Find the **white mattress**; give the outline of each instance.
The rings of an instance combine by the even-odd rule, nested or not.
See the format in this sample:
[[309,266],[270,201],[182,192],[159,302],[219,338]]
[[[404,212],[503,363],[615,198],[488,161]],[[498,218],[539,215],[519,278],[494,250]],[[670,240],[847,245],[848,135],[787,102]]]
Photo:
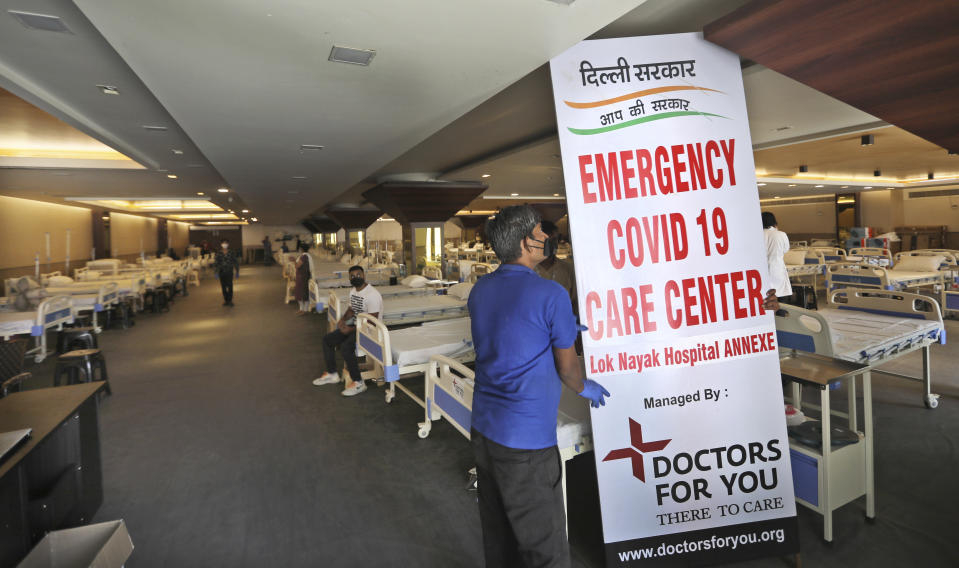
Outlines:
[[427,363],[432,355],[443,355],[451,357],[456,357],[473,349],[471,333],[470,318],[466,317],[427,323],[418,326],[390,332],[390,343],[393,361],[400,368]]
[[80,281],[70,285],[52,286],[47,286],[45,289],[48,294],[55,295],[96,294],[99,292],[100,287],[112,283],[117,283],[117,293],[122,296],[127,296],[139,293],[141,284],[142,278],[117,278],[119,279],[101,280],[92,280]]
[[28,311],[22,312],[1,310],[0,313],[0,337],[6,337],[21,334],[30,334],[37,315],[35,311]]
[[467,315],[467,302],[454,296],[446,295],[424,295],[420,296],[403,296],[392,298],[384,302],[384,311],[379,318],[387,325],[394,325],[400,323],[422,321]]
[[887,274],[891,284],[894,283],[899,285],[906,286],[912,283],[916,283],[940,281],[944,275],[939,272],[921,272],[890,269]]
[[834,355],[842,359],[865,363],[880,359],[891,349],[903,348],[926,337],[942,328],[941,322],[915,319],[857,311],[830,308],[816,311],[828,321],[832,336]]

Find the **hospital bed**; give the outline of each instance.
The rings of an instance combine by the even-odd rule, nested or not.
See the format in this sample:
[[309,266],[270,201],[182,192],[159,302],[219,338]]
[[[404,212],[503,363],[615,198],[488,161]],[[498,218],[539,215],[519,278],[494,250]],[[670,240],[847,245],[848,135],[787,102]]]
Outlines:
[[[830,293],[830,307],[813,311],[783,304],[775,319],[779,346],[833,357],[867,365],[870,369],[917,350],[922,350],[923,377],[913,377],[885,371],[883,373],[923,383],[923,402],[929,408],[937,408],[939,395],[931,393],[930,346],[935,343],[945,343],[946,336],[939,306],[929,297],[904,292],[857,288],[847,288]],[[800,401],[798,390],[794,390],[794,402]],[[872,270],[882,270],[876,267],[861,267]]]
[[888,267],[893,265],[893,258],[889,249],[876,247],[861,247],[857,248],[851,248],[847,256],[847,260],[851,262],[858,262],[866,264]]
[[[71,297],[74,316],[84,313],[90,313],[94,332],[99,334],[102,330],[98,323],[98,314],[119,302],[118,284],[114,282],[106,282],[76,286],[70,285],[49,286],[45,287],[28,277],[23,277],[15,279],[9,279],[4,285],[11,293],[7,296],[15,306],[21,308],[40,303],[46,299],[59,296],[67,296]],[[46,275],[49,282],[50,276]],[[11,284],[10,280],[16,281]]]
[[363,372],[363,379],[385,380],[388,386],[385,396],[386,403],[392,402],[398,389],[405,393],[415,402],[425,408],[426,402],[400,383],[401,378],[414,374],[418,376],[425,371],[432,356],[443,355],[465,363],[475,359],[471,333],[470,318],[464,317],[427,323],[398,330],[391,330],[380,320],[368,314],[361,314],[357,319],[357,348],[360,353],[366,355],[374,368]]
[[[471,415],[474,385],[474,372],[460,362],[442,355],[434,355],[430,359],[425,375],[425,421],[419,424],[418,436],[425,439],[430,433],[433,421],[444,418],[458,431],[468,439],[470,438]],[[593,449],[593,445],[588,401],[564,386],[562,390],[557,419],[557,445],[561,456],[564,506],[566,502],[566,462],[576,456]]]
[[910,257],[897,263],[893,268],[858,264],[832,264],[827,267],[827,290],[833,290],[847,286],[876,288],[886,290],[904,290],[924,288],[930,288],[941,293],[947,284],[953,281],[952,271],[939,269],[942,257],[926,257],[926,261],[918,261],[919,257]]
[[26,353],[33,355],[37,363],[43,362],[47,355],[46,330],[50,328],[62,329],[64,324],[73,323],[74,319],[73,299],[69,296],[56,296],[42,300],[37,306],[22,311],[18,311],[8,296],[0,304],[0,337],[7,340],[16,335],[28,334],[35,338],[36,346]]
[[[444,289],[455,282],[451,282],[439,279],[428,279],[424,276],[415,278],[422,278],[422,282],[412,286],[401,283],[396,285],[376,286],[377,290],[384,300],[412,296],[429,296],[443,293]],[[340,306],[347,305],[352,288],[320,289],[313,279],[308,283],[309,289],[309,300],[312,307],[319,313],[328,307],[330,294],[335,294],[338,298]]]
[[[379,319],[388,326],[418,323],[460,317],[468,315],[467,305],[468,289],[464,293],[466,297],[460,297],[459,291],[451,287],[449,294],[430,294],[399,296],[384,299],[383,311],[379,314]],[[327,312],[330,325],[335,327],[336,323],[349,306],[349,295],[347,294],[341,299],[340,292],[336,290],[331,290],[328,296]]]
[[959,312],[959,251],[952,249],[922,249],[912,251],[900,252],[895,255],[896,262],[911,262],[907,257],[917,257],[940,256],[944,258],[939,267],[940,271],[947,272],[946,281],[941,293],[940,305],[945,315],[954,315]]
[[822,275],[825,271],[826,264],[823,258],[823,254],[819,251],[802,248],[788,250],[784,257],[784,262],[786,266],[787,273],[789,277],[817,276]]

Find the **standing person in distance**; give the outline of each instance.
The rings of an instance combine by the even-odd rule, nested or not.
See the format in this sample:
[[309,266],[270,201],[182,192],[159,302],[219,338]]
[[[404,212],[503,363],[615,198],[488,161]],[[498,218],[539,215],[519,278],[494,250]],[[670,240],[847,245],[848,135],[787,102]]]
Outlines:
[[780,302],[785,302],[793,293],[783,255],[790,249],[789,240],[787,234],[778,230],[777,221],[773,213],[767,211],[762,213],[763,232],[770,278],[769,286],[775,289],[775,294]]
[[341,393],[344,396],[354,396],[367,390],[359,368],[356,356],[356,316],[363,313],[368,313],[374,317],[379,316],[383,306],[381,294],[371,285],[366,283],[364,269],[359,265],[349,268],[350,283],[353,287],[350,294],[350,306],[337,323],[337,329],[327,334],[323,339],[325,361],[327,372],[313,380],[315,386],[338,383],[341,379],[336,369],[335,348],[339,346],[351,378],[350,382]]
[[548,237],[549,241],[544,250],[546,258],[535,267],[535,271],[542,277],[559,283],[569,294],[574,313],[577,311],[577,302],[575,276],[572,264],[565,260],[556,257],[556,253],[559,242],[559,233],[558,228],[552,221],[544,220],[541,223],[541,229]]
[[295,282],[294,297],[298,303],[299,309],[296,315],[301,316],[307,314],[309,310],[309,288],[308,284],[311,275],[310,270],[310,264],[306,245],[301,247],[300,254],[295,263]]
[[223,305],[233,307],[233,287],[234,273],[237,280],[239,277],[239,261],[237,253],[229,248],[229,243],[227,239],[221,239],[221,250],[216,252],[214,259],[214,273],[219,280],[224,301]]
[[598,408],[609,394],[599,383],[585,378],[573,345],[579,333],[568,293],[560,284],[540,277],[533,268],[546,257],[548,237],[542,230],[539,215],[530,206],[506,207],[487,223],[486,235],[502,266],[477,281],[468,300],[476,356],[471,441],[477,467],[479,502],[486,566],[491,568],[519,566],[569,567],[570,557],[566,531],[561,467],[556,434],[558,407],[563,383]]
[[272,250],[271,243],[269,236],[264,236],[262,243],[264,254],[264,265],[269,266],[273,264]]

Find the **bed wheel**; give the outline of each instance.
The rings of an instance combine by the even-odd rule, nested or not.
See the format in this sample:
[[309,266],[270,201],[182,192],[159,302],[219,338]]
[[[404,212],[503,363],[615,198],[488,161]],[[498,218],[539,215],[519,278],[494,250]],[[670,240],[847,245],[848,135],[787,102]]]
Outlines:
[[388,389],[385,393],[385,403],[390,404],[393,400],[395,396],[395,393]]
[[935,394],[926,394],[924,400],[925,406],[930,409],[934,409],[938,407],[939,403],[939,395]]
[[428,421],[424,423],[420,423],[418,432],[418,436],[420,439],[424,439],[428,437],[431,429],[431,425]]

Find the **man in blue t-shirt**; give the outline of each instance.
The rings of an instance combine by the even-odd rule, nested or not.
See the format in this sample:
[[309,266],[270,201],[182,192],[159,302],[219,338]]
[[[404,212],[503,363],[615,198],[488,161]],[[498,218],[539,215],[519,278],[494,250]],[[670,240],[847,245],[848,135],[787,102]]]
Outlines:
[[574,346],[579,331],[567,291],[556,282],[542,278],[534,270],[535,265],[552,254],[552,242],[541,229],[539,216],[529,205],[503,208],[487,225],[487,237],[502,264],[496,271],[477,280],[468,299],[476,357],[471,442],[477,465],[479,503],[487,567],[528,566],[566,567],[570,565],[561,480],[562,473],[556,435],[557,413],[562,383],[589,400],[595,408],[605,404],[608,393],[601,385],[584,377]]

